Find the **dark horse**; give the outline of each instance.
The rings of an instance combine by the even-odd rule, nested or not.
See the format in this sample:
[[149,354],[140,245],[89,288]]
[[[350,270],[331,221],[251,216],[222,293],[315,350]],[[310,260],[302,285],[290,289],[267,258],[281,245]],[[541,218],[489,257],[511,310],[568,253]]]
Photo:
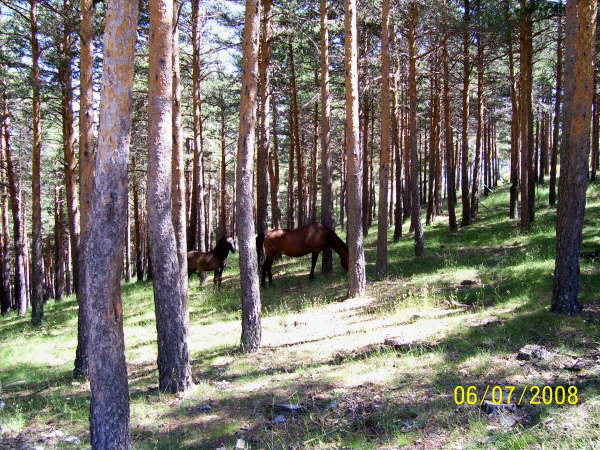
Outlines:
[[205,271],[214,271],[214,283],[221,287],[222,273],[226,265],[228,255],[230,251],[234,253],[236,252],[235,245],[233,238],[229,237],[222,237],[217,243],[213,250],[208,252],[200,252],[195,250],[189,251],[187,255],[188,265],[188,276],[189,276],[196,271],[200,272]]
[[300,257],[312,253],[312,261],[309,279],[314,279],[314,269],[320,252],[326,247],[330,247],[340,255],[341,263],[344,269],[348,271],[348,247],[332,230],[319,223],[313,223],[294,230],[280,229],[271,230],[265,234],[259,234],[256,239],[257,250],[259,262],[262,262],[261,285],[265,285],[265,278],[268,272],[269,283],[272,283],[272,266],[274,259],[284,254],[291,257]]

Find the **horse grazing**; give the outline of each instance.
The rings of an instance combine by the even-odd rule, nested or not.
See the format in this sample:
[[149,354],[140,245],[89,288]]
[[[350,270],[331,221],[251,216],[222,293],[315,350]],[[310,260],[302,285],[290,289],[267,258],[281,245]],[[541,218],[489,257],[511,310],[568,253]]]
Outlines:
[[223,271],[226,265],[228,255],[230,251],[234,253],[236,252],[235,245],[233,238],[229,237],[222,237],[217,243],[214,249],[208,252],[200,252],[195,250],[189,251],[187,255],[188,267],[188,276],[189,276],[196,271],[200,272],[205,271],[214,271],[214,284],[218,284],[219,288],[221,285]]
[[257,250],[259,262],[262,262],[261,285],[265,285],[265,278],[268,272],[269,283],[272,283],[272,266],[274,259],[284,254],[291,257],[300,257],[312,253],[312,261],[309,279],[314,279],[314,270],[319,254],[325,247],[330,247],[339,254],[342,267],[348,271],[348,246],[338,237],[334,231],[317,222],[293,230],[281,229],[272,230],[264,234],[259,234],[256,239]]

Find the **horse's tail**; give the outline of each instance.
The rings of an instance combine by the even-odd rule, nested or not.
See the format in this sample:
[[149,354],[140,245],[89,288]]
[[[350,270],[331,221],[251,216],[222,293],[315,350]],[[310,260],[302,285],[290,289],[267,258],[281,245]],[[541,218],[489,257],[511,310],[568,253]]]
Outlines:
[[264,244],[265,237],[265,233],[258,233],[256,237],[256,241],[257,259],[259,266],[259,267],[263,265],[265,257]]

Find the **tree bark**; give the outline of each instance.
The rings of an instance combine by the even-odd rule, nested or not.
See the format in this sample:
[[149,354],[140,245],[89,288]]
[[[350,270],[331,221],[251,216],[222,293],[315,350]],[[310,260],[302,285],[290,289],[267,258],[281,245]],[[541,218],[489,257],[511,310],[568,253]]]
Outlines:
[[259,18],[259,5],[258,0],[248,0],[246,4],[243,39],[242,81],[240,113],[240,124],[237,156],[236,179],[236,192],[237,196],[236,209],[236,225],[240,254],[240,272],[242,319],[241,351],[246,352],[254,352],[259,349],[261,340],[261,312],[260,293],[258,281],[258,267],[255,238],[254,223],[252,213],[254,202],[252,188],[252,179],[255,139],[257,88]]
[[61,300],[65,289],[65,280],[64,271],[65,267],[64,250],[64,245],[65,241],[62,208],[62,192],[61,187],[56,186],[54,190],[54,204],[55,210],[54,214],[55,228],[54,238],[55,242],[54,250],[55,266],[55,300]]
[[[396,67],[394,77],[392,104],[392,138],[394,150],[395,166],[395,190],[391,190],[393,196],[395,191],[394,230],[393,241],[397,243],[402,235],[403,196],[402,189],[402,151],[403,143],[402,134],[403,130],[402,115],[403,105],[398,101],[399,91],[401,88],[400,77],[401,73],[399,56],[396,56]],[[391,37],[394,48],[395,46],[395,33],[393,32]]]
[[[159,387],[161,391],[174,393],[186,390],[191,384],[191,375],[187,342],[187,301],[183,298],[177,245],[172,218],[172,148],[173,138],[172,131],[173,81],[172,58],[173,2],[169,0],[150,0],[150,16],[148,98],[148,158],[147,203],[149,238],[151,243],[150,252],[153,269],[153,282],[158,340],[158,355]],[[203,229],[199,233],[198,246],[204,246]],[[203,228],[203,221],[198,221],[199,228]],[[204,191],[199,185],[199,196]]]
[[8,195],[5,182],[4,166],[4,121],[0,121],[0,185],[1,217],[2,229],[0,255],[0,269],[1,277],[0,282],[1,314],[4,315],[8,313],[12,305],[12,300],[10,288],[9,246],[8,203]]
[[390,128],[390,110],[389,106],[390,98],[389,92],[390,88],[389,76],[390,66],[389,43],[389,19],[390,7],[389,0],[383,0],[382,9],[382,36],[381,59],[381,72],[382,76],[381,91],[381,143],[379,177],[378,233],[377,244],[376,269],[376,276],[377,280],[382,280],[386,276],[388,263],[387,246],[388,214],[388,186],[389,164]]
[[107,4],[104,45],[103,86],[100,103],[100,123],[91,206],[90,228],[85,253],[88,261],[85,265],[85,295],[89,302],[89,310],[95,313],[89,315],[89,348],[94,350],[89,359],[91,394],[90,428],[92,448],[130,448],[129,417],[129,399],[126,364],[124,350],[123,315],[120,286],[125,225],[125,209],[127,205],[127,169],[130,135],[135,42],[137,19],[137,2],[115,1]]
[[348,296],[352,297],[364,295],[366,288],[366,277],[362,222],[362,196],[361,185],[362,181],[361,152],[359,134],[359,106],[357,48],[357,0],[345,0],[345,12],[344,25],[345,69],[346,73],[345,88],[346,110],[346,186],[348,197],[348,227],[347,242],[349,246]]
[[[531,104],[531,92],[532,80],[530,70],[530,62],[532,57],[531,38],[531,14],[525,13],[521,19],[520,30],[521,57],[520,92],[520,104],[519,108],[520,118],[520,140],[521,162],[521,220],[520,224],[522,233],[528,231],[530,223],[530,208],[529,203],[534,200],[530,198],[529,174],[530,170],[530,126]],[[527,0],[521,0],[521,8],[524,12],[530,4]]]
[[185,329],[187,329],[189,319],[188,306],[188,277],[187,254],[186,217],[186,199],[184,153],[182,137],[181,94],[181,82],[179,56],[179,37],[178,16],[181,0],[173,0],[173,8],[171,41],[172,53],[172,133],[172,153],[171,157],[172,171],[171,201],[172,205],[172,219],[176,243],[176,250],[179,270],[182,311]]
[[43,265],[42,242],[41,195],[41,141],[40,88],[40,71],[39,64],[40,52],[37,31],[38,27],[37,16],[37,0],[31,0],[30,16],[32,60],[32,104],[33,120],[32,125],[33,131],[32,136],[33,140],[32,147],[32,232],[31,302],[32,306],[32,325],[40,325],[44,319],[43,300]]
[[193,204],[192,208],[191,223],[188,249],[196,248],[201,252],[205,250],[204,227],[204,192],[202,180],[203,167],[202,128],[201,106],[200,91],[200,75],[199,71],[200,59],[200,37],[201,33],[200,12],[200,0],[192,0],[192,25],[193,67],[192,74],[193,96],[193,118],[194,140],[194,177],[193,181],[196,194],[192,200]]
[[[473,220],[477,219],[479,196],[479,167],[481,155],[484,121],[483,103],[484,75],[484,53],[481,30],[479,28],[479,24],[477,32],[477,68],[478,74],[477,81],[477,120],[476,147],[473,168],[471,199],[471,216]],[[476,0],[477,15],[481,14],[481,0]]]
[[293,138],[292,140],[295,153],[297,168],[298,191],[297,214],[298,219],[297,223],[299,227],[305,225],[305,220],[306,216],[304,208],[305,199],[304,198],[304,175],[303,155],[301,151],[299,131],[298,105],[297,100],[297,91],[294,58],[291,38],[288,42],[288,48],[290,65],[291,106],[292,132]]
[[269,189],[268,176],[269,141],[270,103],[271,99],[269,70],[270,54],[271,14],[272,0],[261,0],[263,8],[262,15],[262,28],[260,48],[259,69],[260,103],[259,114],[259,140],[257,160],[257,171],[256,175],[257,181],[257,233],[266,233],[268,230],[268,193]]
[[469,103],[470,74],[471,70],[470,65],[469,51],[471,38],[470,35],[470,9],[469,0],[464,0],[464,25],[465,29],[463,33],[463,82],[462,105],[462,154],[461,175],[462,215],[461,226],[468,226],[471,222],[471,215],[469,194],[468,175],[469,144],[468,139]]
[[275,100],[272,103],[272,118],[273,148],[269,160],[268,168],[269,172],[270,182],[271,206],[272,211],[271,215],[272,219],[272,226],[275,230],[281,227],[281,211],[279,205],[279,169],[279,150],[277,128],[277,111],[275,105]]
[[565,80],[565,98],[563,128],[560,159],[561,169],[559,183],[559,198],[557,211],[556,254],[551,311],[559,313],[572,315],[582,310],[577,298],[579,287],[579,256],[584,218],[586,198],[588,160],[589,156],[590,124],[592,108],[593,62],[596,31],[597,0],[567,0],[566,10],[565,59],[565,73],[573,74]]
[[295,150],[294,123],[292,110],[290,107],[289,118],[289,148],[288,169],[287,206],[287,227],[291,229],[295,228],[294,199],[294,158]]
[[416,28],[418,19],[418,7],[416,1],[412,1],[410,7],[408,30],[409,64],[408,86],[409,118],[410,151],[411,157],[411,173],[412,215],[411,219],[414,226],[414,238],[415,246],[414,250],[416,256],[423,256],[424,252],[424,237],[422,224],[420,216],[420,204],[418,180],[419,163],[418,159],[417,136],[417,123],[416,119],[417,111],[416,80],[416,66],[415,43]]
[[443,61],[443,78],[444,86],[443,91],[444,113],[444,126],[445,148],[447,195],[447,199],[449,219],[449,230],[454,233],[457,229],[456,213],[455,209],[456,205],[456,194],[455,175],[456,171],[452,140],[451,108],[450,89],[449,57],[448,52],[448,40],[449,36],[448,23],[448,8],[445,0],[444,0],[443,11],[444,22],[446,26],[444,33],[442,45]]
[[80,240],[78,268],[78,277],[80,289],[77,296],[78,306],[78,333],[76,354],[73,374],[75,378],[83,378],[89,375],[88,361],[89,357],[89,300],[86,287],[87,241],[91,224],[91,200],[93,189],[94,166],[93,117],[93,19],[94,15],[93,0],[81,0],[80,62],[80,96],[79,119],[79,180]]

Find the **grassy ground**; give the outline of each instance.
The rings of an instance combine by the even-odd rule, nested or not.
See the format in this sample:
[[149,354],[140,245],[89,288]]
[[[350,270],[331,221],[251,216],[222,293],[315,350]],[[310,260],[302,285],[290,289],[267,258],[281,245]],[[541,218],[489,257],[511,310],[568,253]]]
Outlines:
[[[600,446],[600,403],[598,377],[600,373],[599,270],[597,262],[582,260],[580,297],[585,313],[573,319],[548,313],[554,262],[554,210],[545,207],[546,190],[540,189],[535,223],[529,235],[520,235],[516,221],[508,221],[508,194],[503,189],[481,202],[478,223],[450,235],[443,217],[425,230],[426,256],[416,260],[409,234],[390,246],[389,278],[374,283],[376,227],[371,228],[366,244],[368,267],[368,297],[345,300],[345,277],[336,258],[336,274],[308,281],[309,258],[282,260],[274,267],[274,286],[263,290],[263,348],[257,355],[237,354],[240,333],[239,286],[236,258],[231,259],[221,292],[193,277],[190,292],[190,351],[195,386],[183,396],[164,395],[157,391],[156,340],[151,284],[131,283],[123,286],[126,347],[131,398],[131,430],[135,448],[232,448],[238,438],[244,438],[247,448],[394,448],[407,445],[417,448],[521,448],[533,446],[559,448],[587,448]],[[71,375],[76,343],[76,305],[73,298],[46,304],[47,321],[41,329],[31,328],[28,320],[13,315],[0,319],[0,379],[5,407],[1,412],[2,434],[0,448],[40,445],[44,447],[75,447],[88,445],[89,383],[73,381]],[[522,406],[511,412],[489,415],[476,405],[455,405],[453,392],[457,386],[476,385],[480,398],[488,385],[515,385],[517,394],[529,385],[575,385],[578,389],[577,405],[531,405],[528,392]],[[583,248],[590,249],[600,246],[600,191],[596,186],[590,187]],[[556,355],[548,360],[519,361],[516,355],[525,344],[540,344]],[[305,411],[274,424],[274,405],[282,403],[301,404]],[[397,347],[383,344],[388,337],[403,343]],[[78,437],[80,445],[66,443],[64,437]]]

